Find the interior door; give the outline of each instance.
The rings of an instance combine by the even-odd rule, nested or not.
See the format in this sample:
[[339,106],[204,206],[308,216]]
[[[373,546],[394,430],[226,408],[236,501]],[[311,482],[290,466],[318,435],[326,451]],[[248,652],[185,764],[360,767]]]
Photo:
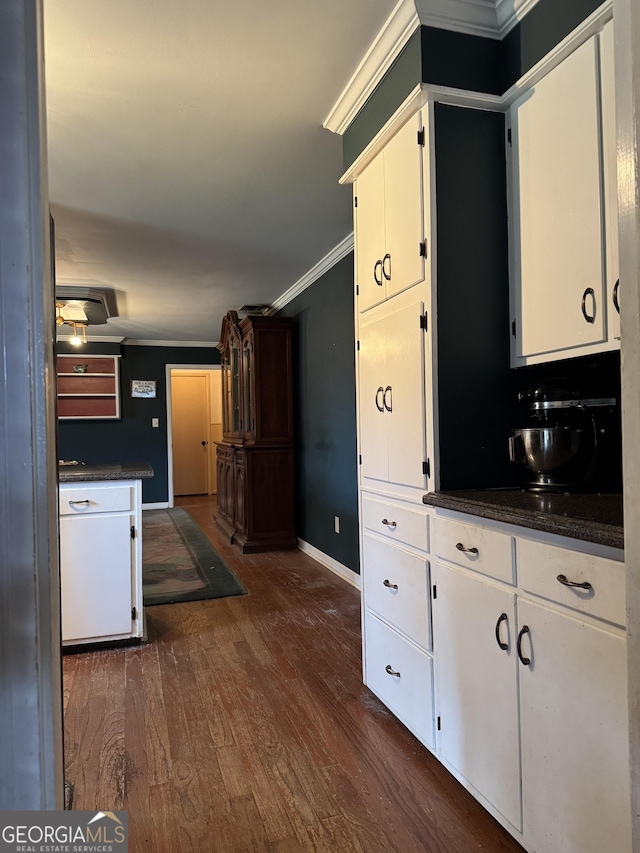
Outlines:
[[173,464],[173,475],[174,495],[208,494],[208,442],[209,428],[208,377],[206,373],[179,373],[174,371],[171,376]]

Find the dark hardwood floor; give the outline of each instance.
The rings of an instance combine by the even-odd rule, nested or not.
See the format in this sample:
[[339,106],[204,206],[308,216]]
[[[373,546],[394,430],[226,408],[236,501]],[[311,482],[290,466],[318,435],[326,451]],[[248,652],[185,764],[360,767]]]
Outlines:
[[360,600],[358,591],[299,551],[243,556],[223,541],[213,523],[212,498],[180,498],[176,503],[187,508],[249,591],[247,596],[147,608],[149,641],[146,645],[69,654],[64,657],[66,777],[74,786],[73,809],[125,809],[129,811],[130,853],[182,853],[187,850],[226,853],[317,851],[324,853],[414,853],[515,853],[523,850],[361,683],[360,634]]

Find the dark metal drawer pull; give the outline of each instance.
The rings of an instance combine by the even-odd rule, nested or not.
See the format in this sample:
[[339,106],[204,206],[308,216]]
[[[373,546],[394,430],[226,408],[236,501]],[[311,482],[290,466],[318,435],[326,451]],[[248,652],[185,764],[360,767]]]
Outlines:
[[90,505],[90,501],[89,499],[85,499],[83,500],[69,500],[68,502],[70,506],[83,505],[88,506]]
[[503,622],[508,622],[508,617],[506,613],[502,613],[499,617],[496,624],[495,629],[495,635],[498,645],[502,650],[507,651],[509,647],[508,643],[503,643],[500,638],[500,627]]
[[473,547],[469,548],[464,546],[462,542],[458,542],[455,547],[458,550],[462,552],[478,555],[479,551],[477,547]]
[[579,588],[583,589],[588,590],[592,589],[592,584],[589,582],[577,582],[568,580],[564,574],[557,575],[557,580],[562,584],[569,587]]
[[520,631],[518,635],[517,642],[517,653],[520,660],[523,665],[528,666],[531,664],[531,659],[523,656],[521,647],[523,635],[531,633],[529,627],[525,625]]
[[[392,386],[387,386],[384,390],[383,403],[385,408],[388,412],[392,412]],[[389,405],[387,402],[387,393],[389,393]]]
[[381,523],[389,527],[396,528],[398,524],[394,521],[389,521],[388,519],[384,518]]
[[615,284],[613,290],[613,303],[616,310],[619,315],[620,313],[619,296],[618,296],[620,280],[618,279]]
[[384,389],[381,385],[376,392],[375,399],[375,403],[377,408],[380,412],[384,412],[384,404],[379,402],[379,398],[380,394],[384,394]]
[[[391,256],[388,252],[382,260],[382,272],[384,277],[387,281],[391,281]],[[388,273],[384,266],[388,260]]]
[[[374,270],[373,274],[375,282],[379,286],[383,286],[382,276],[383,274],[383,265],[382,260],[377,260],[374,266]],[[378,278],[377,273],[378,267],[380,267],[380,278]]]
[[397,584],[393,584],[387,579],[386,579],[382,582],[384,586],[391,589],[395,590],[399,589]]
[[388,674],[393,676],[399,678],[401,677],[401,673],[392,669],[393,668],[389,665],[385,666],[385,670]]

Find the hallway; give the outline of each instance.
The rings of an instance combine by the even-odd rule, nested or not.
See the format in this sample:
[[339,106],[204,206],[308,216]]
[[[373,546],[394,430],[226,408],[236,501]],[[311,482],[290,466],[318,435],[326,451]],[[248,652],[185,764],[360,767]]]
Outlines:
[[221,853],[320,851],[327,853],[418,853],[482,853],[516,853],[520,847],[377,700],[361,683],[360,636],[360,598],[357,591],[300,551],[244,556],[224,542],[212,521],[215,497],[180,498],[175,503],[188,509],[250,593],[246,596],[147,608],[149,642],[143,646],[64,655],[66,777],[74,785],[74,809],[128,809],[131,853],[183,853],[194,850]]

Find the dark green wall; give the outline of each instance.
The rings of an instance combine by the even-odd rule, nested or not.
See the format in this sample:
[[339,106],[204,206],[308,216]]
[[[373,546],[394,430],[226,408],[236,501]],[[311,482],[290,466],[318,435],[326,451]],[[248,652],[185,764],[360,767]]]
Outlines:
[[[354,350],[354,294],[353,255],[349,254],[279,312],[293,319],[294,402],[296,454],[296,532],[299,537],[355,572],[359,571],[356,441],[355,355]],[[334,516],[340,517],[340,534],[334,533]]]
[[343,162],[345,170],[351,165],[419,83],[426,83],[491,94],[502,94],[596,9],[602,0],[541,0],[501,41],[422,25],[411,37],[391,67],[348,127],[343,137]]
[[[159,503],[168,501],[167,417],[166,404],[166,364],[220,364],[220,352],[215,348],[134,346],[124,345],[118,348],[108,344],[89,343],[82,351],[96,354],[121,352],[120,367],[121,419],[116,421],[59,421],[59,458],[77,460],[95,464],[146,461],[154,467],[155,477],[143,481],[143,503]],[[157,380],[157,395],[155,399],[139,399],[130,397],[130,379]],[[78,351],[61,342],[58,346],[58,353],[74,352]],[[159,418],[160,428],[153,428],[150,421],[155,417]]]

